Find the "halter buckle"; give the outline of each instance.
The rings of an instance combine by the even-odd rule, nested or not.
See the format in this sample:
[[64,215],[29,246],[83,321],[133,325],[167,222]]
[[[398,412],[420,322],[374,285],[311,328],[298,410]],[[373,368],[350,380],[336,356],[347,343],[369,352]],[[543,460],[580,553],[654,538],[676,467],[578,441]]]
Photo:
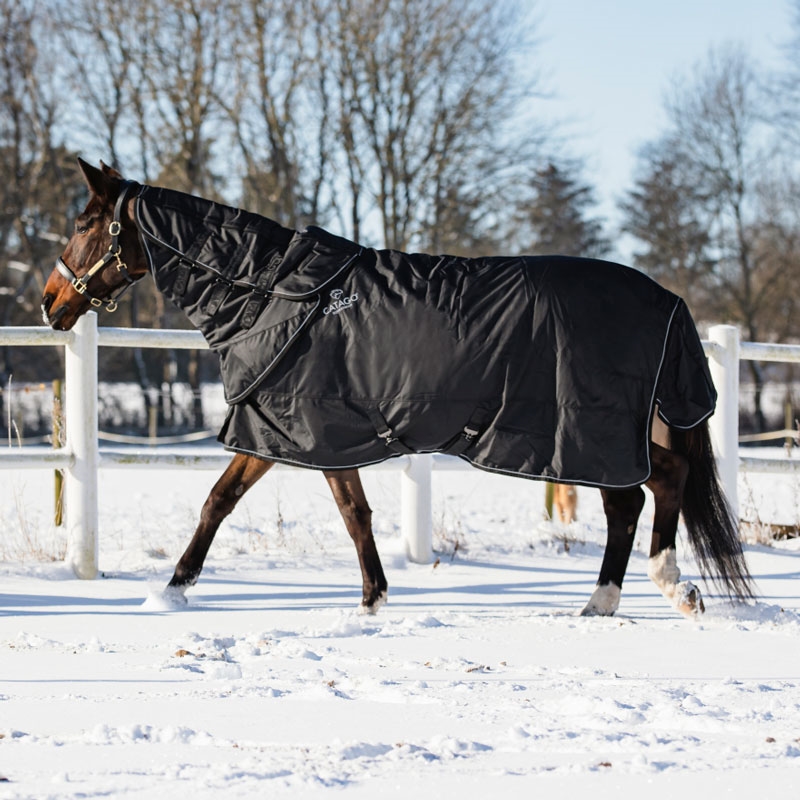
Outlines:
[[117,220],[113,220],[109,226],[109,234],[113,237],[118,237],[120,234],[122,229],[121,226],[121,222]]
[[81,278],[76,278],[72,281],[72,285],[76,292],[82,295],[86,293],[88,288],[87,283]]

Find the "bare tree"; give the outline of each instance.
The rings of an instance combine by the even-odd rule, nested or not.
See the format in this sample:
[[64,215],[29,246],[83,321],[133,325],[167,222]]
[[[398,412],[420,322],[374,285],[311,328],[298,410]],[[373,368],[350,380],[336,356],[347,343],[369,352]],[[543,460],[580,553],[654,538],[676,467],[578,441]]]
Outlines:
[[103,155],[104,160],[122,170],[135,166],[145,178],[148,173],[148,135],[144,123],[145,84],[147,20],[150,6],[147,2],[134,4],[123,14],[119,13],[119,5],[111,0],[77,0],[69,4],[47,0],[50,14],[56,23],[58,41],[64,54],[61,67],[73,92],[70,123],[73,127],[75,143],[85,149],[95,149]]
[[[532,88],[513,79],[514,59],[524,44],[524,26],[516,3],[481,0],[467,4],[450,0],[318,0],[317,13],[329,32],[330,45],[322,90],[331,100],[340,149],[333,160],[346,177],[334,172],[332,194],[340,208],[344,205],[340,184],[346,184],[345,202],[350,202],[349,218],[353,228],[362,227],[374,205],[384,245],[406,249],[422,240],[436,247],[446,218],[446,202],[453,197],[478,196],[477,188],[494,182],[496,190],[510,164],[519,163],[520,151],[513,152],[505,129]],[[532,150],[537,137],[527,136],[524,143]],[[487,200],[495,193],[484,191]]]
[[305,218],[318,216],[318,188],[320,180],[314,155],[313,116],[308,106],[312,62],[318,58],[324,69],[324,57],[319,52],[324,43],[317,43],[306,33],[312,4],[309,0],[245,0],[238,6],[239,24],[234,39],[237,56],[232,90],[219,98],[229,117],[243,162],[242,199],[247,208],[299,228]]
[[[760,189],[768,172],[768,133],[763,92],[753,63],[742,48],[731,46],[710,53],[706,61],[697,66],[690,78],[674,85],[665,105],[671,125],[666,135],[649,149],[650,170],[645,179],[654,191],[648,196],[649,210],[643,206],[644,193],[628,195],[628,229],[641,232],[643,223],[659,201],[668,207],[665,216],[672,221],[672,234],[684,237],[675,265],[698,273],[694,281],[683,275],[682,284],[693,287],[695,303],[702,298],[703,306],[699,311],[704,317],[740,323],[746,338],[756,341],[775,335],[772,304],[774,291],[782,279],[782,262],[764,247],[764,234],[773,224]],[[764,426],[760,398],[764,378],[760,363],[748,362],[755,387],[755,411],[758,426]],[[676,247],[666,248],[649,236],[649,258],[675,256]],[[659,189],[678,188],[679,195],[658,194]],[[675,175],[679,179],[671,186],[670,181]]]
[[146,50],[140,53],[141,67],[149,92],[143,112],[148,121],[149,137],[160,171],[155,179],[173,188],[213,197],[218,195],[222,179],[212,172],[214,144],[221,138],[220,129],[224,119],[219,101],[230,85],[230,65],[235,57],[232,47],[232,32],[236,18],[236,5],[226,0],[161,0],[150,4],[145,35]]
[[800,280],[800,179],[788,170],[762,176],[758,186],[760,215],[758,222],[753,228],[753,256],[758,268],[754,276],[753,285],[755,303],[763,318],[762,327],[768,335],[778,341],[800,337],[800,295],[797,290]]
[[771,100],[770,108],[773,119],[780,131],[781,139],[794,152],[800,143],[800,0],[790,0],[793,12],[792,33],[789,39],[783,44],[784,63],[783,68],[774,74],[768,76],[766,91]]
[[[58,23],[64,58],[61,66],[74,92],[73,112],[80,109],[83,124],[74,124],[83,144],[98,149],[102,158],[126,172],[129,166],[136,165],[131,177],[181,190],[218,198],[223,183],[218,174],[231,175],[226,158],[215,160],[214,146],[224,138],[225,117],[220,101],[230,83],[230,70],[236,50],[232,37],[235,26],[235,4],[226,0],[148,0],[132,5],[123,15],[111,0],[79,0],[68,6],[51,0],[51,13]],[[199,394],[199,363],[197,354],[153,354],[134,349],[133,360],[148,405],[154,396],[152,375],[157,374],[156,384],[171,384],[181,371]],[[179,327],[187,325],[183,316],[164,303],[163,297],[153,289],[130,294],[123,305],[130,311],[132,325]],[[200,417],[199,403],[195,411]]]
[[[45,274],[49,273],[56,253],[65,240],[66,226],[75,202],[74,163],[60,142],[56,128],[63,108],[63,98],[57,87],[53,53],[36,45],[48,34],[47,18],[33,2],[0,0],[0,167],[3,177],[0,189],[0,323],[8,324],[28,322],[38,307]],[[0,371],[4,377],[13,370],[24,379],[27,358],[12,364],[12,348],[3,348]],[[43,352],[41,362],[52,372],[58,363],[58,352]]]

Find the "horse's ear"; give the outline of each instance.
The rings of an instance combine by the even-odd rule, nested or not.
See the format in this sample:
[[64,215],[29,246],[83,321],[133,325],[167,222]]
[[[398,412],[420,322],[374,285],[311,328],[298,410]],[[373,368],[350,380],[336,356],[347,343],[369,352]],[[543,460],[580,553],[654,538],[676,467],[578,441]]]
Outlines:
[[103,199],[109,199],[115,196],[114,188],[118,188],[118,180],[122,177],[117,172],[101,162],[101,169],[97,169],[80,158],[78,158],[79,166],[83,174],[88,187],[92,193]]
[[120,180],[124,179],[120,172],[113,168],[107,165],[101,160],[100,163],[102,172],[106,175]]

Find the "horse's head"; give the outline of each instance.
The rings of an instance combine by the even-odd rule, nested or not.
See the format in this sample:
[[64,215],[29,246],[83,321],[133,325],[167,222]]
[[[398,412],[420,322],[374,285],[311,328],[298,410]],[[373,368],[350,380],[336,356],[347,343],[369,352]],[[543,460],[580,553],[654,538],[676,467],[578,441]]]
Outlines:
[[147,272],[146,262],[133,219],[133,197],[126,197],[128,184],[117,171],[101,163],[101,169],[97,169],[79,159],[79,163],[90,191],[90,198],[86,207],[76,220],[73,234],[46,283],[42,299],[42,310],[45,323],[58,330],[69,330],[86,311],[93,307],[115,311],[117,299],[130,285]]

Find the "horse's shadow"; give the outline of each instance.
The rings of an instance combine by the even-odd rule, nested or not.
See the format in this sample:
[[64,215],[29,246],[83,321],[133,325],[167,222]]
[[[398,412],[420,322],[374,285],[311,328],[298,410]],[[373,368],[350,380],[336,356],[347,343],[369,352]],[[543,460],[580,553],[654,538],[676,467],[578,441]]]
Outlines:
[[[276,574],[266,581],[242,576],[216,574],[212,567],[197,588],[189,591],[187,605],[168,609],[142,609],[142,596],[116,597],[62,594],[0,593],[0,616],[22,617],[75,614],[94,615],[138,615],[143,613],[198,612],[222,612],[240,609],[259,612],[304,611],[357,608],[360,598],[358,589],[346,581],[298,581]],[[582,567],[572,563],[563,567],[507,564],[462,557],[458,559],[459,574],[437,584],[422,585],[413,572],[398,570],[389,593],[390,609],[417,612],[424,609],[485,611],[503,608],[526,608],[549,611],[554,614],[578,613],[594,583],[594,566]],[[754,581],[787,581],[795,586],[800,578],[794,554],[787,554],[787,568],[753,576]],[[626,595],[630,601],[645,600],[654,592],[647,575],[634,573],[626,580]],[[522,574],[519,580],[470,580],[471,568],[478,569],[484,577],[488,571]],[[103,581],[141,582],[143,576],[133,573],[115,573]],[[762,602],[780,602],[782,596],[761,594]]]

